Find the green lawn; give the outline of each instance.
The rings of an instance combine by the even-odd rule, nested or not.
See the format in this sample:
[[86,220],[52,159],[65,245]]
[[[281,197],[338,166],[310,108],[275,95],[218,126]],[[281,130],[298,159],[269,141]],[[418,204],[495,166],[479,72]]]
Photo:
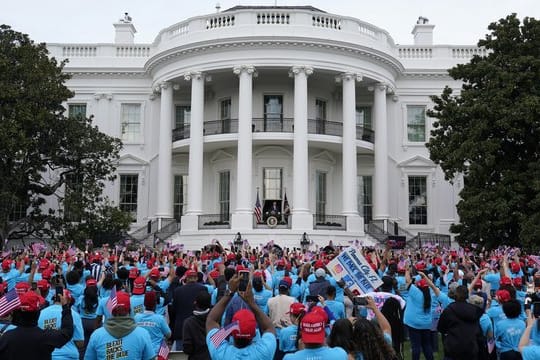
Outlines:
[[[404,343],[404,359],[407,360],[411,360],[411,355],[410,344],[409,340]],[[434,359],[437,360],[441,360],[445,357],[444,356],[442,348],[442,342],[439,336],[439,352],[435,353],[434,354]],[[425,359],[423,355],[421,355],[420,359]]]

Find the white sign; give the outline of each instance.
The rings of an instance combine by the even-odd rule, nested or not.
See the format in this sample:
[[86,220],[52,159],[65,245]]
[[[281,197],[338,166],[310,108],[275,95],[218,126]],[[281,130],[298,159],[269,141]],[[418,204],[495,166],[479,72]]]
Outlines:
[[345,286],[349,288],[353,293],[362,294],[366,294],[373,291],[381,285],[382,285],[382,281],[376,272],[372,268],[360,252],[356,249],[352,247],[348,247],[342,251],[339,255],[327,264],[327,268],[337,281],[342,280],[345,282]]

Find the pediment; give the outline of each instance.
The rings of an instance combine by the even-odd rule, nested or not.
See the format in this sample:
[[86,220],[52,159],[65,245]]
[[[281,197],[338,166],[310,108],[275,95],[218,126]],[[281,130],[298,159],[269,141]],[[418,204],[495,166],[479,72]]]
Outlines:
[[121,165],[140,165],[140,166],[144,165],[148,165],[148,162],[138,157],[131,154],[127,154],[122,156],[121,156],[117,162]]
[[234,155],[230,153],[223,150],[216,150],[210,160],[211,162],[215,162],[227,160],[234,160]]
[[409,167],[431,168],[436,167],[436,164],[428,158],[418,155],[398,163],[398,167],[402,167],[402,168],[406,167],[411,168]]
[[336,160],[334,156],[329,152],[325,150],[313,156],[313,160],[325,162],[332,164],[336,164]]

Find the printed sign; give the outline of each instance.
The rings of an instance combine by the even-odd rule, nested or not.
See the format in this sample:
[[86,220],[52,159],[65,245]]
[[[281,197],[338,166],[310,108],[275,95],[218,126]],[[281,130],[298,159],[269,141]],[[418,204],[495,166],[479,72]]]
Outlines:
[[354,293],[361,294],[365,294],[373,291],[381,285],[382,281],[376,273],[358,250],[352,247],[348,247],[341,252],[338,256],[328,263],[327,268],[337,281],[342,280],[344,281],[346,286]]
[[406,245],[406,237],[404,236],[396,236],[392,235],[388,237],[386,241],[387,246],[391,249],[397,250],[398,249],[404,249]]

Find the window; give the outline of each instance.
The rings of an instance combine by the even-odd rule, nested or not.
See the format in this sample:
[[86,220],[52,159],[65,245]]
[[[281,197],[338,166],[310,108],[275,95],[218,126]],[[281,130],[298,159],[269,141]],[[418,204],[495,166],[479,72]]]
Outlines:
[[120,175],[120,195],[119,206],[121,210],[127,212],[131,213],[133,221],[135,222],[137,218],[137,210],[138,188],[138,175],[129,174],[131,175]]
[[121,121],[122,131],[121,140],[127,142],[136,142],[140,140],[141,126],[141,104],[121,104]]
[[180,222],[181,216],[185,214],[185,210],[187,207],[187,191],[188,175],[175,175],[174,179],[173,210],[174,214],[174,218]]
[[66,177],[65,187],[64,206],[64,220],[72,222],[80,222],[82,218],[82,214],[84,210],[78,205],[82,203],[83,187],[83,179],[82,175],[78,174],[71,174]]
[[190,117],[191,107],[188,105],[179,105],[181,106],[176,106],[175,111],[175,129],[184,128],[185,126],[190,124]]
[[316,99],[315,101],[316,113],[316,133],[319,134],[325,134],[326,111],[326,101],[320,99]]
[[425,106],[407,106],[407,137],[409,142],[425,142],[426,138],[425,111]]
[[229,221],[230,205],[230,171],[224,171],[219,173],[219,196],[220,218],[221,221]]
[[358,199],[358,210],[360,214],[364,219],[364,223],[367,224],[371,222],[373,218],[373,208],[372,185],[372,176],[357,176],[358,185],[358,189],[357,193]]
[[372,130],[372,116],[371,107],[364,106],[366,107],[357,107],[356,110],[356,124],[357,126],[361,126],[366,129]]
[[281,200],[282,188],[282,168],[263,168],[263,196],[264,200]]
[[325,220],[326,209],[327,183],[326,172],[318,171],[316,173],[316,210],[317,222],[324,222]]
[[82,117],[86,117],[86,104],[69,104],[68,112],[68,116],[71,117],[76,117],[80,116]]
[[264,95],[264,131],[278,132],[282,131],[283,121],[283,97],[280,95]]
[[10,222],[14,222],[20,220],[25,217],[26,217],[27,207],[20,202],[21,201],[15,200],[14,204],[13,202],[11,213],[9,215],[8,221]]
[[220,119],[222,122],[222,133],[230,133],[231,131],[231,99],[230,98],[226,99],[225,99],[220,102]]
[[427,180],[425,176],[408,176],[409,203],[409,224],[413,225],[414,224],[423,225],[427,225]]

